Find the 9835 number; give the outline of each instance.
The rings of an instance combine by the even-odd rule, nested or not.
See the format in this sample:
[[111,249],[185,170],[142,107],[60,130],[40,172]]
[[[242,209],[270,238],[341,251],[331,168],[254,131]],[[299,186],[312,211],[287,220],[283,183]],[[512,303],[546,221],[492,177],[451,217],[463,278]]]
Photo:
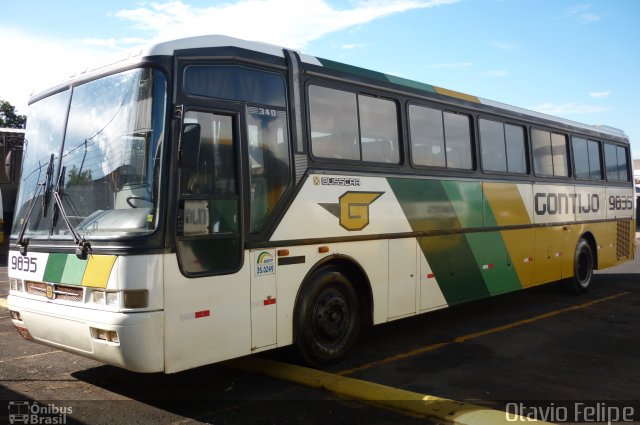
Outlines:
[[11,256],[11,269],[21,271],[33,273],[37,273],[37,262],[35,257],[19,256]]
[[633,210],[633,196],[613,196],[613,195],[609,197],[608,201],[609,205],[609,210]]

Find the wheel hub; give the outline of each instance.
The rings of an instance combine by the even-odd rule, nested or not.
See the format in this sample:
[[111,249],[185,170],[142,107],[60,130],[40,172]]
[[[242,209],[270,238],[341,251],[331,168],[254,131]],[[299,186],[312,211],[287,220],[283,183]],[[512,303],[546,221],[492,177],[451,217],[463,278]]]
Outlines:
[[324,339],[331,341],[337,339],[343,335],[347,328],[349,320],[349,313],[347,304],[344,298],[340,294],[335,291],[328,291],[321,296],[316,304],[314,321],[316,330],[319,336]]

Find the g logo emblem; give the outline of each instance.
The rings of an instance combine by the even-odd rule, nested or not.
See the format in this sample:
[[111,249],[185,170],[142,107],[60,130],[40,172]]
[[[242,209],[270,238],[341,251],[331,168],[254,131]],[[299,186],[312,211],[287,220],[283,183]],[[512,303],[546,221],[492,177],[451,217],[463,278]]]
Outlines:
[[339,199],[340,214],[339,219],[340,225],[348,231],[356,231],[364,229],[369,223],[369,206],[385,192],[345,192]]
[[53,285],[47,285],[46,288],[46,297],[49,299],[54,299],[54,294]]

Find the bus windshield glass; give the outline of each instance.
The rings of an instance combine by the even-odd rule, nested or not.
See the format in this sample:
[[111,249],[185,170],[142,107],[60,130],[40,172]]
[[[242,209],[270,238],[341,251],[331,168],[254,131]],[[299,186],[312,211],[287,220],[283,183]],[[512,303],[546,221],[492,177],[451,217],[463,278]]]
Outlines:
[[[12,231],[14,237],[24,228],[24,237],[38,239],[64,239],[73,238],[68,223],[84,238],[107,238],[138,235],[154,232],[158,217],[159,172],[164,125],[166,94],[166,80],[162,73],[156,70],[142,68],[131,70],[90,81],[38,101],[29,107],[22,177],[16,205],[17,214]],[[59,206],[54,201],[54,194],[59,198]],[[61,205],[67,218],[61,217]]]

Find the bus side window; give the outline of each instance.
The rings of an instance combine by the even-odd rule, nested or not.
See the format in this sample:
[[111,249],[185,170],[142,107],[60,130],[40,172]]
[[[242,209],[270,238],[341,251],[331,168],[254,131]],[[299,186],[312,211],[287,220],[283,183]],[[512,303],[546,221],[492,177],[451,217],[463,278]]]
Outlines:
[[581,137],[572,136],[573,158],[575,173],[576,177],[580,179],[591,179],[598,180],[602,179],[601,169],[600,146],[600,142],[586,139]]
[[309,109],[311,129],[311,142],[312,152],[315,157],[337,159],[360,160],[360,153],[358,143],[357,99],[354,93],[323,87],[312,85],[308,88],[309,96]]
[[283,195],[290,182],[289,144],[288,139],[286,111],[279,109],[258,107],[248,106],[247,128],[249,151],[249,155],[251,211],[251,232],[255,233],[262,230],[269,216]]
[[536,129],[532,129],[531,134],[534,164],[534,170],[537,175],[563,177],[569,176],[568,169],[567,140],[566,135]]
[[367,161],[389,163],[397,164],[400,160],[399,147],[399,142],[397,118],[397,110],[395,102],[389,100],[360,95],[358,97],[360,128],[361,133],[360,138],[362,153],[362,160]]
[[617,146],[609,143],[605,143],[605,156],[607,180],[612,181],[629,181],[629,169],[626,152],[626,148],[621,146]]
[[468,116],[449,112],[444,112],[444,120],[447,168],[472,169],[471,141],[470,126],[470,121]]
[[414,105],[409,105],[409,112],[412,162],[416,165],[446,167],[444,136],[444,130],[441,110]]

